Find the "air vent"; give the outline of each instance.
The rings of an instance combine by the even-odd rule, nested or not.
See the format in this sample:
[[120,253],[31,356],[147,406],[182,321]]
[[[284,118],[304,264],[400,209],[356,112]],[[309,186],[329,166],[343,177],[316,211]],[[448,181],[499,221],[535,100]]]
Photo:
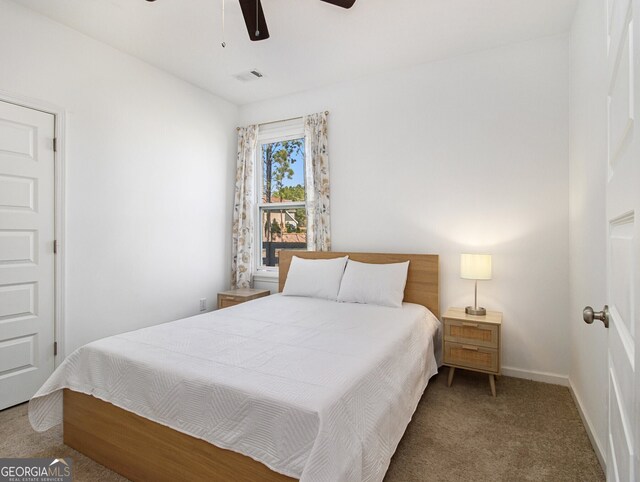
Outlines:
[[234,78],[243,82],[255,81],[256,80],[263,78],[264,76],[261,72],[255,69],[249,71],[234,75]]

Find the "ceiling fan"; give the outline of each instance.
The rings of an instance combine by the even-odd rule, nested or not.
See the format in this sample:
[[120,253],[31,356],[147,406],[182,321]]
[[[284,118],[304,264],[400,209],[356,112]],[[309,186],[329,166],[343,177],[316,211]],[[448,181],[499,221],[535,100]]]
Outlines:
[[[239,0],[245,22],[249,36],[252,41],[257,41],[264,40],[269,38],[269,33],[261,3],[261,0]],[[321,0],[321,1],[347,9],[351,8],[354,4],[356,0]],[[153,3],[156,0],[146,0]]]

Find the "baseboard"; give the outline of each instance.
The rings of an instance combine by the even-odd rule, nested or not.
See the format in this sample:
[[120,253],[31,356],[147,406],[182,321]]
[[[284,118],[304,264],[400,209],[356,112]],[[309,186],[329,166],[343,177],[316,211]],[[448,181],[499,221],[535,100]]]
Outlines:
[[503,366],[501,370],[503,375],[508,376],[536,381],[569,387],[569,380],[568,376],[545,372],[542,372],[530,370],[526,370]]
[[592,424],[590,419],[584,411],[580,398],[574,390],[573,385],[569,378],[569,390],[579,413],[597,458],[605,474],[607,473],[606,466],[606,461],[603,449],[599,441],[595,436]]

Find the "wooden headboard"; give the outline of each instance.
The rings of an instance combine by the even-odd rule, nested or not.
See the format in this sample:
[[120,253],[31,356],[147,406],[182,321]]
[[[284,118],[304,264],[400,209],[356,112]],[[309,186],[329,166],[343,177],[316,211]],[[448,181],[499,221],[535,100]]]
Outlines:
[[404,295],[404,301],[419,304],[428,308],[436,317],[440,318],[439,299],[439,255],[415,254],[386,254],[366,253],[332,252],[288,251],[282,250],[279,254],[279,290],[282,291],[293,256],[308,259],[327,259],[346,256],[355,261],[369,263],[384,264],[410,261],[407,280]]

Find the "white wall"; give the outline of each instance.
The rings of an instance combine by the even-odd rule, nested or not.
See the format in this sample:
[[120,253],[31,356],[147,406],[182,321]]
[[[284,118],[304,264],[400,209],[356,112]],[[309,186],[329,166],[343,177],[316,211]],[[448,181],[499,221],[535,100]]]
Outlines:
[[569,368],[568,193],[570,39],[565,35],[486,51],[241,107],[240,113],[243,124],[280,119],[328,109],[330,113],[330,145],[333,249],[346,250],[440,253],[442,308],[472,304],[473,282],[459,279],[459,254],[470,250],[494,254],[494,280],[479,284],[480,304],[504,312],[503,365],[507,373],[565,383]]
[[0,90],[54,103],[67,109],[66,166],[67,170],[66,295],[66,352],[100,337],[198,313],[199,299],[206,297],[210,308],[214,308],[216,291],[229,286],[231,198],[229,192],[233,177],[237,107],[118,51],[5,0],[0,0]]
[[606,58],[605,3],[599,0],[584,0],[579,3],[572,29],[572,103],[570,181],[570,243],[571,261],[570,265],[571,305],[570,327],[571,353],[570,382],[600,457],[606,456],[607,428],[607,331],[601,324],[587,325],[582,320],[582,309],[588,304],[599,310],[606,302],[606,219],[605,206],[607,142],[606,131]]

